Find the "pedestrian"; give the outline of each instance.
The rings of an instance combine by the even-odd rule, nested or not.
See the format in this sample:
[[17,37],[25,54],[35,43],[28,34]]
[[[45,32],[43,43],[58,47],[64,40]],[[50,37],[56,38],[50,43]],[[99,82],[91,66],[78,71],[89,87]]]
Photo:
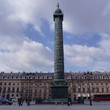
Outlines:
[[19,98],[18,99],[19,106],[22,106],[22,98],[21,97]]
[[27,102],[27,106],[30,106],[30,98],[28,96]]
[[20,107],[20,98],[18,98],[18,104]]
[[25,100],[27,104],[27,97]]
[[71,99],[70,95],[68,98],[68,106],[70,106],[72,102]]

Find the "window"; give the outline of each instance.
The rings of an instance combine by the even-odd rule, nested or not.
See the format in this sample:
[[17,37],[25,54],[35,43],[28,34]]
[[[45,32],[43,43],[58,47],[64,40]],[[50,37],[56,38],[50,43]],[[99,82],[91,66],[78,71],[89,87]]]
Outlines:
[[[24,85],[24,83],[21,84]],[[27,82],[27,84],[28,84],[28,83]]]
[[[41,86],[41,81],[40,84]],[[50,82],[50,84],[51,84],[51,83]]]
[[28,92],[28,89],[26,89],[26,92]]
[[19,87],[17,87],[17,93],[19,93]]
[[35,94],[35,98],[37,96],[36,92]]
[[78,88],[78,92],[81,92],[81,88]]
[[44,94],[46,94],[46,89],[44,87]]
[[100,84],[103,85],[103,82]]
[[80,85],[80,82],[78,82],[77,85]]
[[0,86],[0,94],[2,92],[2,88]]
[[92,88],[92,92],[94,93],[95,92],[95,88]]
[[99,92],[99,88],[97,88],[96,91]]
[[44,85],[46,85],[46,82],[44,82]]
[[6,91],[6,87],[4,87],[3,92],[4,94]]
[[76,86],[76,82],[75,83],[74,81],[73,86]]
[[10,87],[8,87],[8,91],[6,92],[10,93]]
[[104,92],[104,88],[102,88],[102,92]]
[[2,82],[0,82],[0,85],[2,85]]
[[41,95],[41,91],[42,92],[40,88],[39,93],[39,95]]
[[73,88],[73,92],[75,93],[76,92],[76,88]]
[[37,88],[35,88],[35,93],[37,93]]
[[98,85],[99,85],[98,81],[97,84]]
[[89,92],[89,88],[87,88],[87,92]]
[[107,87],[106,90],[107,94],[109,91],[109,89]]
[[85,93],[85,88],[83,88],[83,93]]
[[90,83],[88,81],[87,85],[89,86]]
[[24,92],[24,88],[22,86],[21,91],[22,92]]
[[15,88],[13,86],[12,90],[13,94],[15,92]]
[[30,93],[32,93],[32,88],[30,88]]
[[94,83],[91,84],[94,85]]
[[108,85],[107,81],[106,84],[107,85]]
[[11,83],[8,84],[11,85]]
[[83,85],[85,85],[84,81],[82,84]]

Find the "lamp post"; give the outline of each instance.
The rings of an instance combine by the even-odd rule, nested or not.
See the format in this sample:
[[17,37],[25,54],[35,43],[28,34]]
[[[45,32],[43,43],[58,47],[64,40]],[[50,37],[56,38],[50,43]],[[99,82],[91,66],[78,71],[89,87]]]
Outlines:
[[89,91],[90,101],[90,106],[92,106],[92,103],[91,92],[90,80],[92,79],[92,74],[93,76],[92,72],[88,72],[83,74],[85,75],[87,80],[88,80],[89,87]]

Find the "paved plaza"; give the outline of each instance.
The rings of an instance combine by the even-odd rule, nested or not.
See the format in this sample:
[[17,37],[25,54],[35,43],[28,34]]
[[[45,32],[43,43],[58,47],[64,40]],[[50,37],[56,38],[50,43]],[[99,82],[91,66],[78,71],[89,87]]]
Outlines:
[[62,105],[46,105],[42,104],[40,105],[36,105],[33,103],[32,102],[30,106],[27,106],[24,102],[24,105],[22,106],[18,106],[17,103],[13,103],[13,105],[9,106],[11,105],[0,105],[0,110],[110,110],[110,102],[93,102],[93,106],[89,106],[89,102],[87,102],[83,105],[79,104],[73,104],[72,106]]

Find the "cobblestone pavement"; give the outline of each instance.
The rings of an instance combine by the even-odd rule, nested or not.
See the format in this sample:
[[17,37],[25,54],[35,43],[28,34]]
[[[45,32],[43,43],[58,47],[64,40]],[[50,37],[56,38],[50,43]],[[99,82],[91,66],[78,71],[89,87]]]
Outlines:
[[80,104],[73,104],[72,106],[62,105],[42,105],[44,104],[40,105],[36,105],[33,103],[32,102],[30,106],[27,106],[24,102],[24,105],[22,106],[18,106],[18,104],[17,103],[13,103],[13,105],[0,105],[0,110],[110,110],[110,102],[93,102],[93,106],[90,106],[88,101],[87,103],[86,101],[86,103],[82,105]]

